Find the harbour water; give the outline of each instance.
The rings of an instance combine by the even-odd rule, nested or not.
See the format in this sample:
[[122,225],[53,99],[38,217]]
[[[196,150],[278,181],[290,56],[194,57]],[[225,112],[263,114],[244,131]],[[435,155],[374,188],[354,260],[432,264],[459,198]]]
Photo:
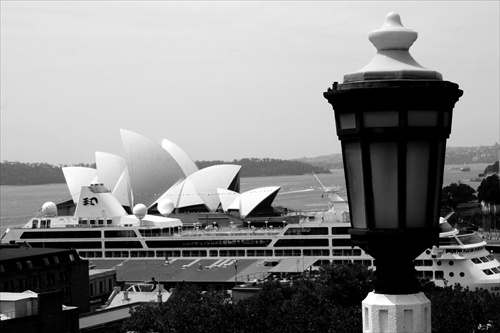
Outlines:
[[[66,184],[49,184],[45,185],[23,186],[0,186],[0,235],[11,225],[23,225],[31,218],[35,216],[45,202],[50,201],[57,203],[70,199],[70,195]],[[268,186],[280,186],[281,190],[272,205],[286,207],[292,210],[303,211],[323,211],[328,209],[330,201],[313,175],[263,177],[241,177],[241,192]],[[470,182],[471,178],[476,178],[478,174],[483,172],[487,164],[473,164],[468,166],[471,170],[463,172],[459,170],[460,166],[446,166],[444,176],[444,186],[461,181],[469,185],[476,190],[481,182]],[[343,169],[333,170],[331,174],[318,174],[317,176],[325,186],[340,185],[343,189],[338,193],[345,201],[347,197]]]

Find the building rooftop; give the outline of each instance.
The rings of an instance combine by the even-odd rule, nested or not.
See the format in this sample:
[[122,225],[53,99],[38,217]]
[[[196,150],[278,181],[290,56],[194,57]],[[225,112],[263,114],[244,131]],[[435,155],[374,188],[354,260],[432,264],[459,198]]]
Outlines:
[[38,294],[32,291],[26,290],[28,291],[22,292],[0,292],[0,300],[1,302],[6,301],[16,301],[31,298],[37,298]]
[[6,260],[19,259],[41,255],[55,254],[64,253],[70,251],[75,251],[73,250],[64,249],[48,248],[32,248],[28,247],[12,248],[4,248],[0,247],[0,261]]
[[129,283],[135,283],[155,280],[163,283],[168,282],[176,283],[179,282],[196,282],[200,283],[223,282],[232,282],[237,280],[239,282],[252,281],[264,278],[270,273],[289,273],[302,272],[307,269],[316,262],[318,258],[284,258],[268,260],[262,259],[238,259],[236,268],[234,258],[218,259],[172,259],[167,263],[163,260],[143,258],[141,260],[131,259],[92,259],[96,269],[116,269],[117,277],[117,281],[123,281]]

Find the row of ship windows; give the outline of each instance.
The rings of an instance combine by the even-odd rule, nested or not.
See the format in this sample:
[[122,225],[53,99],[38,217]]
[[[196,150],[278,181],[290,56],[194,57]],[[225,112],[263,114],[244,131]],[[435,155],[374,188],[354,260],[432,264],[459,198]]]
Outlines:
[[[112,219],[80,219],[79,222],[79,226],[94,225],[101,226],[108,225],[112,225]],[[39,220],[37,219],[33,219],[32,222],[32,226],[30,226],[34,229],[41,228],[50,228],[51,226],[51,219],[43,219]]]
[[[185,250],[137,251],[104,251],[104,258],[135,257],[154,257],[159,258],[182,257],[259,257],[266,256],[270,257],[274,256],[279,257],[319,256],[330,256],[330,251],[326,249],[288,249],[284,250],[252,249],[247,250]],[[358,249],[349,249],[339,250],[337,249],[332,251],[332,256],[361,256],[362,251]],[[79,251],[80,256],[84,258],[103,258],[103,253],[100,251]]]
[[[481,251],[485,249],[485,246],[478,246],[480,247],[475,247],[464,249],[457,248],[449,249],[444,249],[445,253],[456,254],[461,255],[464,253],[469,253],[474,252]],[[429,255],[432,253],[430,252],[432,251],[428,250],[425,252]]]
[[468,253],[480,251],[485,249],[485,246],[479,246],[481,247],[476,247],[464,249],[446,249],[445,252],[448,253],[455,254]]
[[484,269],[483,272],[487,275],[500,274],[500,266],[495,267],[490,269]]
[[[101,231],[97,230],[80,230],[76,231],[70,230],[64,231],[53,231],[47,232],[41,231],[25,232],[21,238],[26,239],[57,238],[102,238]],[[171,227],[167,228],[157,228],[139,229],[140,234],[144,237],[150,237],[171,236],[180,232],[194,229],[190,227]],[[328,228],[323,227],[321,228],[290,228],[283,234],[287,236],[308,235],[328,235]],[[104,238],[135,238],[137,235],[135,230],[108,230],[104,231]],[[83,220],[79,221],[79,227],[90,226],[97,226],[112,225],[112,219],[103,220],[99,219],[97,220]],[[32,228],[50,228],[50,220],[42,220],[38,224],[37,220],[33,220]],[[333,227],[331,231],[333,235],[348,235],[348,228],[344,227]]]
[[485,263],[491,261],[493,261],[495,258],[491,255],[487,255],[489,256],[486,256],[478,258],[472,258],[471,260],[474,264],[478,264]]
[[[198,248],[221,247],[241,247],[243,248],[268,246],[272,241],[272,239],[215,239],[203,240],[204,239],[195,240],[171,239],[173,240],[147,240],[146,244],[148,248]],[[60,242],[30,242],[30,246],[37,247],[68,248],[81,249],[97,249],[102,248],[102,242],[98,241],[80,241],[76,242],[66,241]],[[278,239],[273,247],[329,247],[329,239],[324,239]],[[107,249],[135,248],[137,249],[146,247],[139,241],[134,241],[105,241],[103,246]],[[343,246],[350,246],[350,240],[346,238],[344,239],[332,239],[330,244],[334,247]]]

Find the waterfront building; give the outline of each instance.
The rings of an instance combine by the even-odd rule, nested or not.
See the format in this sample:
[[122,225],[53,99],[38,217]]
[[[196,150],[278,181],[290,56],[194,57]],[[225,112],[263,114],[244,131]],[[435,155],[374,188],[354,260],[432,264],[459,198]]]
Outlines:
[[88,261],[81,259],[76,250],[70,249],[36,248],[24,247],[10,247],[0,246],[0,292],[18,293],[30,290],[36,293],[41,293],[61,290],[62,305],[73,306],[78,307],[80,313],[84,313],[89,311],[89,286]]

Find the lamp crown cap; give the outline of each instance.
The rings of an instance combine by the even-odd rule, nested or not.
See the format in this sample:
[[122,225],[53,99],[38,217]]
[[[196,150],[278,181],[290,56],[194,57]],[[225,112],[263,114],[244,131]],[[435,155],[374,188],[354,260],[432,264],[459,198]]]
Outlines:
[[369,33],[369,39],[378,51],[387,50],[408,50],[418,37],[418,33],[416,31],[404,27],[399,14],[395,12],[391,12],[386,15],[384,25],[380,28]]
[[409,49],[418,37],[418,33],[411,29],[406,28],[402,25],[400,15],[395,12],[391,12],[386,15],[384,23],[382,27],[369,33],[368,38],[377,49],[377,53],[368,64],[357,72],[346,74],[343,83],[376,80],[395,80],[399,79],[424,80],[435,80],[442,81],[442,76],[439,72],[425,68],[416,61],[409,53]]

